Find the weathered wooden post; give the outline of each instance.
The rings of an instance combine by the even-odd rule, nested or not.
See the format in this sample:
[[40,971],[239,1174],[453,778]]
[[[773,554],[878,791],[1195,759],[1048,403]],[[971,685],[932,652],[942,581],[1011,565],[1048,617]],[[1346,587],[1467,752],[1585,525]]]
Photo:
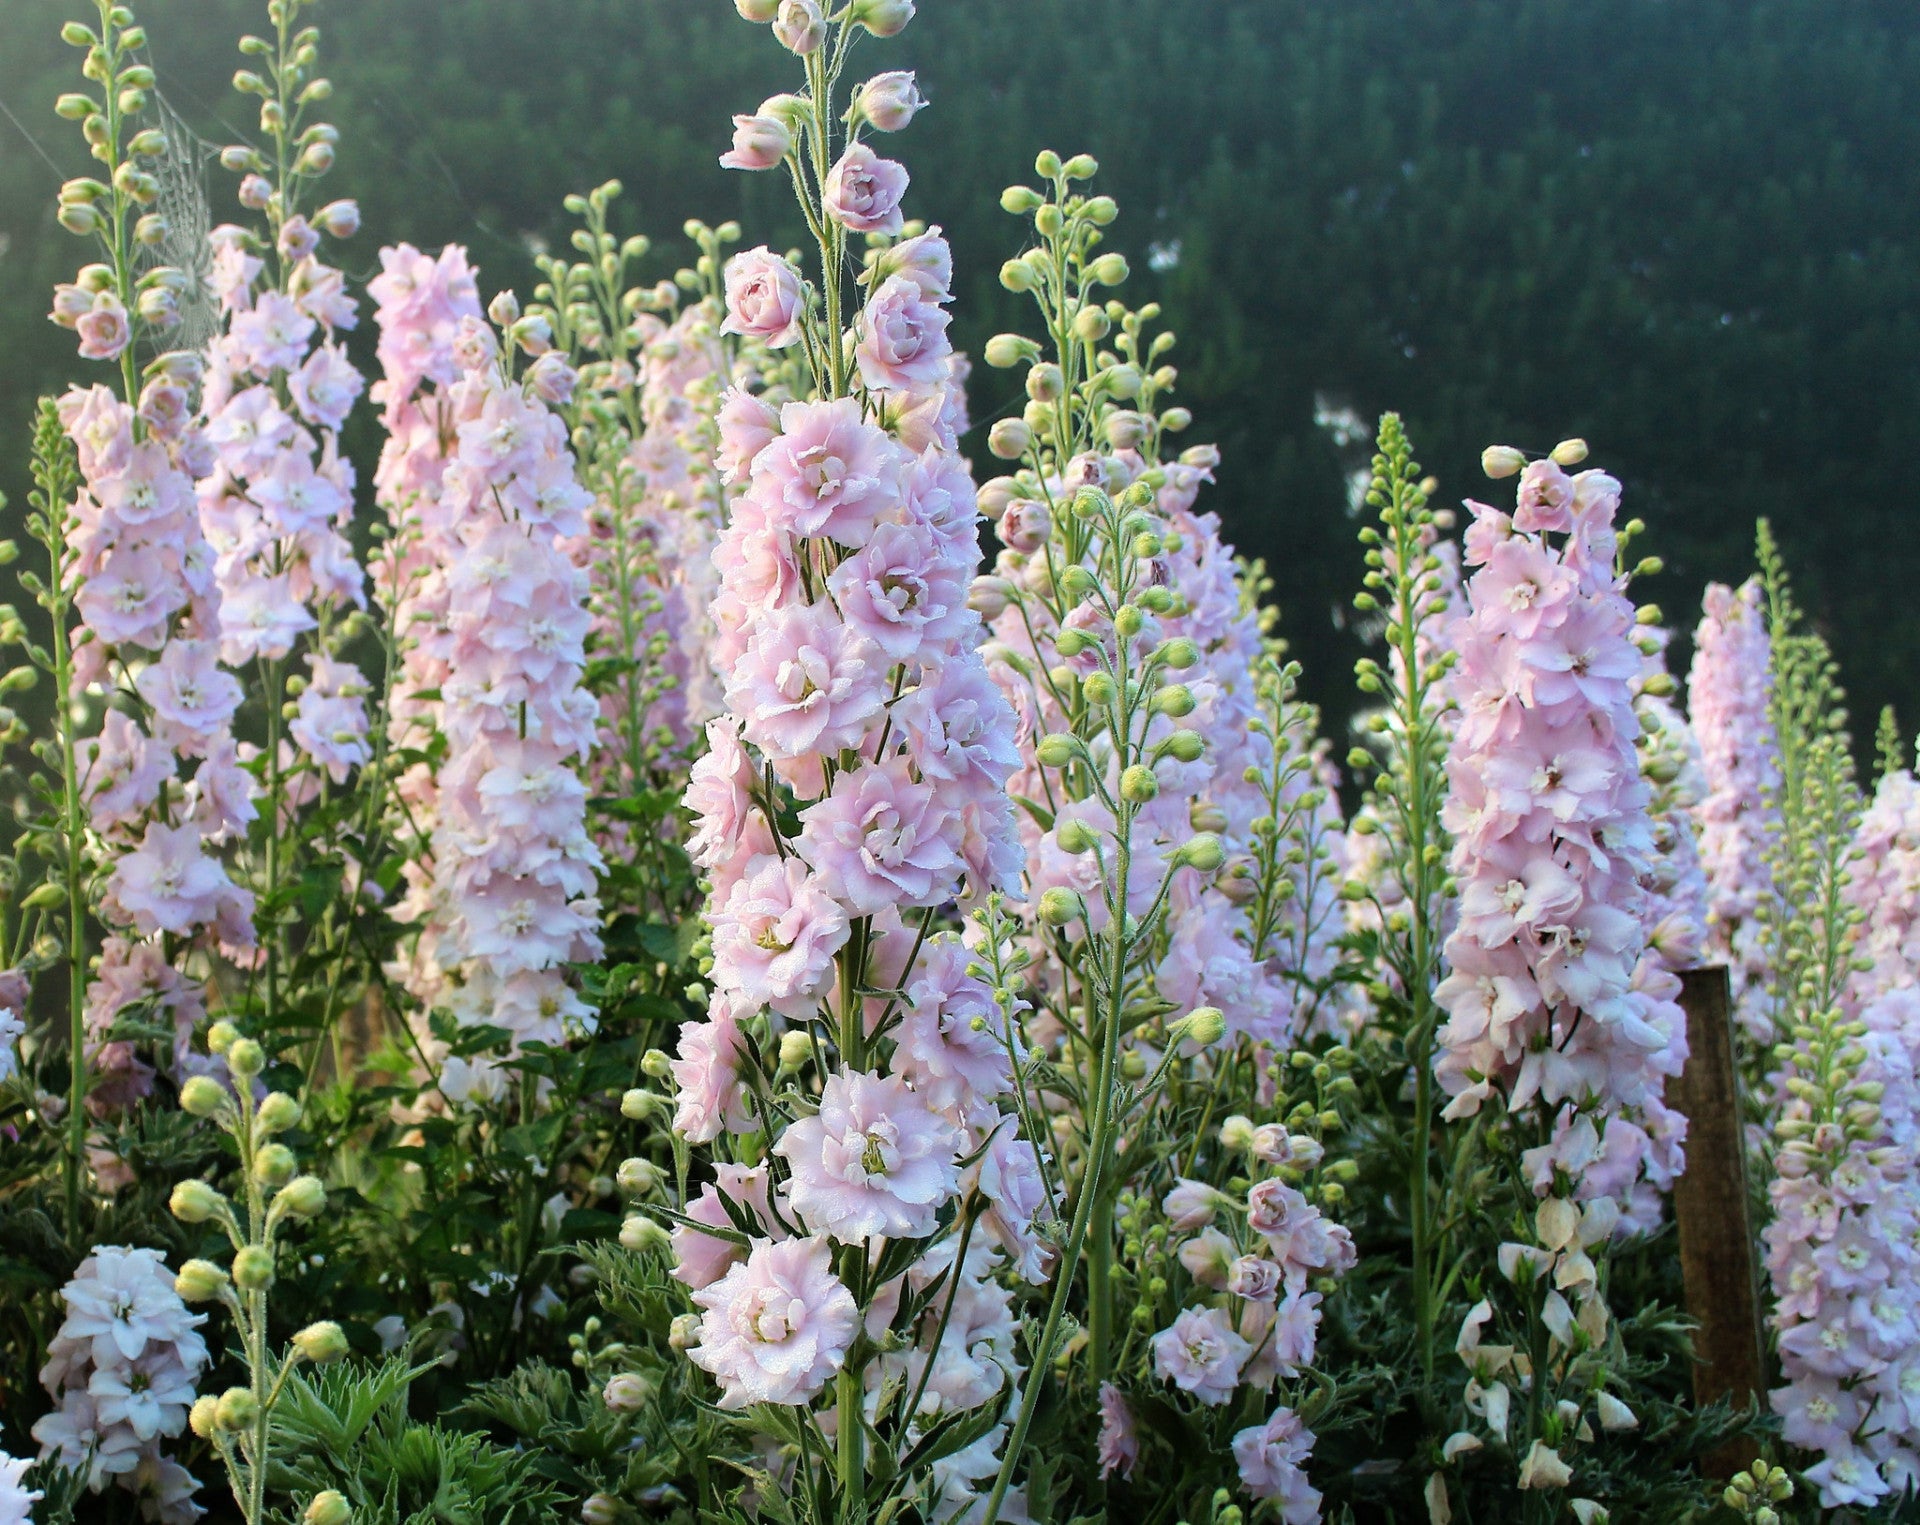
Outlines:
[[[1693,1383],[1696,1402],[1704,1404],[1724,1398],[1738,1407],[1765,1396],[1766,1380],[1755,1266],[1755,1245],[1749,1220],[1743,1123],[1732,1041],[1730,982],[1725,966],[1713,966],[1681,972],[1681,1004],[1686,1014],[1689,1057],[1682,1073],[1666,1093],[1669,1104],[1689,1119],[1685,1170],[1673,1191],[1687,1310],[1697,1326]],[[1751,1443],[1732,1442],[1707,1455],[1702,1466],[1711,1476],[1727,1478],[1754,1459]]]

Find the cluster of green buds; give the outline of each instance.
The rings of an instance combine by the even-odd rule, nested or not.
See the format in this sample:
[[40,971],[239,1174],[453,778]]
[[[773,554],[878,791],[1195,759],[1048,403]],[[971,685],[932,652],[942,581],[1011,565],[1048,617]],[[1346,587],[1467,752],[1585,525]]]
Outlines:
[[[297,211],[301,181],[323,177],[334,165],[339,132],[328,122],[309,120],[310,111],[332,97],[332,83],[317,73],[319,29],[312,26],[295,29],[299,12],[315,0],[268,0],[268,16],[276,31],[272,40],[253,35],[242,37],[238,50],[256,65],[238,70],[231,81],[238,92],[259,99],[259,128],[272,146],[271,156],[246,144],[226,147],[220,156],[224,168],[247,177],[241,187],[242,204],[265,212],[275,235]],[[344,203],[321,213],[339,218],[351,215]],[[343,237],[344,231],[328,225],[325,230]]]
[[[292,1372],[302,1363],[323,1364],[347,1354],[347,1340],[338,1323],[323,1320],[297,1331],[285,1353],[275,1353],[268,1344],[269,1297],[276,1278],[279,1241],[289,1223],[316,1218],[326,1210],[327,1192],[319,1177],[300,1173],[294,1151],[280,1139],[301,1122],[301,1104],[291,1095],[273,1090],[255,1102],[253,1087],[268,1063],[263,1047],[223,1020],[208,1029],[209,1050],[225,1061],[232,1089],[207,1074],[194,1076],[181,1088],[181,1105],[189,1114],[211,1121],[231,1138],[237,1154],[242,1185],[239,1203],[202,1178],[187,1179],[175,1187],[169,1206],[176,1218],[191,1226],[212,1224],[224,1233],[232,1249],[227,1266],[203,1257],[187,1260],[176,1277],[176,1291],[189,1303],[219,1302],[231,1317],[249,1379],[248,1385],[198,1399],[190,1412],[191,1429],[219,1451],[247,1525],[260,1525],[265,1518],[272,1413]],[[345,1516],[335,1511],[324,1518],[344,1525]]]
[[155,263],[142,270],[143,252],[160,247],[170,230],[158,206],[162,186],[153,165],[169,151],[166,135],[159,127],[138,124],[151,105],[155,71],[140,57],[148,39],[129,6],[98,0],[98,26],[71,20],[61,30],[63,41],[85,51],[81,72],[91,88],[61,94],[54,109],[61,118],[78,122],[93,158],[104,168],[101,176],[80,176],[66,182],[59,192],[58,220],[70,233],[97,240],[104,257],[56,289],[52,320],[79,333],[83,357],[120,362],[126,400],[132,404],[137,389],[132,325],[135,320],[158,332],[179,324],[181,299],[192,294],[192,279],[177,267]]
[[1736,1473],[1722,1493],[1722,1499],[1727,1507],[1755,1525],[1780,1525],[1781,1517],[1776,1507],[1794,1498],[1795,1488],[1787,1469],[1781,1466],[1771,1466],[1763,1459],[1757,1459],[1750,1468]]

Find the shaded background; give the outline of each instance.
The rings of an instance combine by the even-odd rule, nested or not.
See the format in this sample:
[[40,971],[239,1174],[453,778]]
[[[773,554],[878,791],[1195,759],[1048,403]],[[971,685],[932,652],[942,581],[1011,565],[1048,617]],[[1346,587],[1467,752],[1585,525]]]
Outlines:
[[[1367,455],[1325,420],[1398,408],[1446,498],[1476,492],[1478,451],[1494,440],[1540,449],[1578,433],[1619,477],[1669,572],[1643,589],[1690,628],[1704,581],[1747,575],[1755,517],[1773,517],[1809,608],[1837,645],[1865,736],[1884,702],[1920,720],[1909,673],[1920,648],[1920,532],[1910,500],[1907,436],[1916,417],[1920,184],[1920,20],[1904,0],[928,0],[900,40],[866,47],[854,68],[913,67],[934,106],[890,145],[915,173],[910,212],[946,226],[958,259],[956,342],[977,353],[989,333],[1030,319],[995,279],[1022,230],[995,202],[1042,146],[1095,152],[1123,214],[1111,233],[1135,269],[1124,296],[1164,303],[1197,440],[1217,440],[1226,462],[1210,499],[1242,552],[1266,558],[1308,692],[1344,719],[1357,643],[1344,614],[1361,572],[1345,478]],[[343,139],[327,193],[358,198],[366,222],[345,263],[364,280],[383,241],[467,242],[490,291],[530,285],[536,243],[565,247],[563,193],[621,177],[620,230],[653,234],[652,279],[683,261],[683,219],[739,217],[750,244],[800,238],[783,179],[721,172],[729,116],[792,82],[792,61],[722,0],[328,0],[313,9]],[[86,0],[0,0],[0,146],[0,486],[20,514],[31,399],[91,370],[45,317],[51,285],[89,255],[52,221],[59,178],[87,167],[76,130],[49,113],[80,62],[56,31]],[[242,31],[266,31],[263,0],[148,0],[139,7],[168,104],[214,144],[251,133],[254,115],[228,85]],[[981,367],[974,382],[975,452],[993,415],[1017,407],[1017,381]],[[214,166],[208,180],[216,221],[231,215],[233,180]],[[365,468],[379,441],[363,420],[354,441]]]

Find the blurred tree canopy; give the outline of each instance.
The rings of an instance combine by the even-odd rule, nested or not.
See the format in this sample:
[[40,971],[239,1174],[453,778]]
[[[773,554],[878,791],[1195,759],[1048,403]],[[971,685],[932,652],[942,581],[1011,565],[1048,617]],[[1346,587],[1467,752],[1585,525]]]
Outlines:
[[[1266,558],[1309,691],[1342,712],[1357,640],[1344,615],[1359,573],[1345,475],[1366,459],[1324,416],[1399,408],[1447,496],[1475,493],[1479,449],[1494,440],[1540,449],[1579,433],[1619,477],[1669,571],[1644,589],[1689,630],[1703,582],[1747,575],[1755,517],[1774,518],[1808,605],[1836,641],[1860,716],[1907,697],[1920,639],[1920,535],[1906,499],[1905,421],[1915,418],[1920,292],[1920,18],[1901,0],[929,0],[900,41],[868,49],[874,67],[914,67],[934,107],[892,145],[915,173],[911,211],[948,229],[960,270],[956,340],[971,349],[1025,315],[995,279],[1018,234],[995,200],[1042,146],[1094,152],[1123,211],[1113,241],[1133,262],[1127,300],[1163,302],[1197,439],[1217,439],[1227,458],[1211,499],[1243,553]],[[359,199],[366,221],[348,264],[367,276],[381,242],[466,242],[483,269],[483,291],[531,282],[530,251],[565,238],[560,196],[618,175],[626,227],[655,237],[658,275],[680,263],[684,218],[741,219],[749,244],[797,241],[785,185],[718,169],[729,117],[791,82],[790,59],[723,0],[327,0],[314,10],[343,142],[329,193]],[[89,370],[45,317],[49,292],[85,255],[52,221],[58,181],[85,166],[77,135],[49,113],[80,61],[56,36],[84,0],[3,0],[1,15],[0,227],[0,486],[20,509],[31,398]],[[266,30],[263,0],[147,0],[141,6],[166,102],[213,145],[251,135],[251,112],[227,86],[240,33]],[[1018,405],[1008,376],[976,370],[975,420]],[[206,176],[216,222],[232,207],[233,179],[213,165]]]

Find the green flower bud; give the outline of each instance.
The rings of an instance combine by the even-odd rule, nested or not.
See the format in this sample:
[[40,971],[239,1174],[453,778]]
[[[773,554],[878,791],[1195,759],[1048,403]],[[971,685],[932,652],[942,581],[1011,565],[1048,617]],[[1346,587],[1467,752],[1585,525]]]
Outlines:
[[292,1151],[282,1144],[270,1143],[260,1148],[255,1154],[253,1170],[254,1179],[263,1186],[270,1189],[277,1188],[291,1179],[297,1168],[297,1161]]
[[209,1028],[207,1038],[209,1051],[217,1055],[224,1055],[239,1036],[239,1031],[231,1021],[222,1020],[215,1023]]
[[179,1099],[182,1109],[192,1116],[207,1118],[215,1117],[229,1102],[229,1093],[219,1082],[206,1075],[197,1075],[189,1078],[181,1088]]
[[1160,654],[1167,667],[1177,670],[1185,670],[1195,665],[1199,659],[1198,646],[1190,639],[1181,635],[1165,642],[1160,650]]
[[300,1121],[300,1106],[295,1098],[283,1092],[272,1092],[261,1101],[256,1113],[256,1124],[262,1132],[269,1135],[283,1132],[295,1126]]
[[810,1061],[813,1055],[813,1045],[807,1032],[796,1028],[782,1034],[779,1049],[779,1063],[782,1068],[794,1071],[804,1068]]
[[347,1499],[338,1491],[329,1489],[315,1495],[308,1505],[302,1516],[303,1525],[351,1525],[352,1511]]
[[669,1346],[676,1351],[683,1351],[698,1342],[701,1319],[698,1314],[686,1313],[674,1317],[669,1332]]
[[1211,833],[1202,832],[1195,835],[1176,852],[1174,856],[1176,862],[1196,869],[1204,873],[1217,869],[1223,860],[1224,855],[1219,838]]
[[1017,334],[1003,333],[992,336],[984,348],[984,356],[989,367],[1000,369],[1010,368],[1026,360],[1036,358],[1040,352],[1038,347],[1033,341]]
[[626,1091],[623,1095],[621,1105],[622,1116],[629,1120],[641,1121],[648,1117],[659,1100],[655,1094],[642,1088],[634,1088]]
[[348,1342],[341,1327],[333,1321],[318,1321],[300,1330],[292,1338],[293,1347],[305,1359],[317,1365],[336,1360],[348,1353]]
[[200,1396],[194,1401],[189,1414],[189,1426],[194,1434],[203,1439],[212,1440],[218,1426],[217,1415],[219,1400],[216,1396],[209,1394]]
[[261,1073],[266,1063],[265,1052],[259,1043],[250,1038],[236,1037],[228,1047],[225,1055],[230,1073],[242,1080],[251,1080]]
[[1526,461],[1524,453],[1510,446],[1489,446],[1482,454],[1481,463],[1484,474],[1491,479],[1499,479],[1514,475],[1524,468]]
[[1030,264],[1020,259],[1011,259],[1002,264],[999,275],[1002,286],[1009,291],[1017,294],[1034,292],[1039,287],[1040,277]]
[[1110,287],[1120,285],[1127,279],[1130,272],[1126,258],[1117,252],[1110,252],[1097,258],[1088,269],[1095,281]]
[[989,451],[996,457],[1005,460],[1016,460],[1022,457],[1031,445],[1032,431],[1023,419],[1003,418],[995,422],[990,428],[988,440]]
[[1159,791],[1158,781],[1152,769],[1142,764],[1134,764],[1125,769],[1120,779],[1120,793],[1123,799],[1135,804],[1144,804],[1155,798]]
[[1098,708],[1105,708],[1113,704],[1117,691],[1113,679],[1104,671],[1096,671],[1085,678],[1082,685],[1084,695],[1088,703]]
[[218,1298],[229,1283],[228,1275],[221,1267],[207,1260],[195,1258],[184,1263],[175,1279],[175,1292],[187,1303],[209,1302]]
[[1045,891],[1040,898],[1037,908],[1040,919],[1050,926],[1063,927],[1076,920],[1084,919],[1085,905],[1081,897],[1075,892],[1056,886]]
[[1184,684],[1171,684],[1163,687],[1154,694],[1151,704],[1153,711],[1175,718],[1181,718],[1191,713],[1195,707],[1195,700],[1191,688]]
[[642,1252],[653,1250],[665,1253],[670,1245],[670,1238],[666,1230],[651,1217],[641,1214],[627,1216],[618,1236],[621,1245],[631,1251]]
[[[616,1172],[616,1183],[621,1191],[636,1196],[644,1196],[653,1191],[660,1181],[660,1172],[652,1162],[640,1157],[632,1157],[622,1161]],[[791,1037],[797,1034],[789,1033],[782,1037]],[[805,1033],[798,1035],[805,1041]]]
[[326,1188],[319,1178],[310,1174],[294,1177],[273,1198],[272,1206],[285,1214],[301,1218],[313,1218],[326,1210]]
[[1195,762],[1205,753],[1205,740],[1197,731],[1182,730],[1175,733],[1165,741],[1168,752],[1181,762]]
[[1587,442],[1583,439],[1576,438],[1559,442],[1551,453],[1551,459],[1557,464],[1563,467],[1577,465],[1586,459],[1589,452]]
[[1054,732],[1043,736],[1036,747],[1035,754],[1037,759],[1043,766],[1057,768],[1065,766],[1084,750],[1078,739],[1067,733]]
[[1003,190],[1000,196],[1000,207],[1007,213],[1018,216],[1028,215],[1044,204],[1044,197],[1038,192],[1024,185],[1012,185]]
[[1190,1041],[1203,1048],[1219,1041],[1226,1031],[1224,1015],[1215,1007],[1200,1007],[1171,1027],[1170,1033],[1181,1041]]
[[242,1247],[234,1256],[232,1271],[233,1280],[243,1291],[252,1292],[265,1291],[273,1285],[275,1278],[275,1258],[272,1250],[266,1246],[250,1244]]
[[1092,849],[1096,843],[1095,833],[1082,821],[1071,817],[1056,824],[1055,835],[1060,849],[1072,855],[1082,854]]
[[243,1430],[252,1424],[259,1411],[259,1404],[253,1393],[245,1388],[234,1387],[227,1390],[217,1399],[214,1414],[214,1428],[230,1432]]
[[187,1179],[177,1184],[171,1193],[169,1207],[174,1216],[184,1223],[199,1224],[220,1216],[227,1207],[226,1198],[207,1182],[197,1179]]
[[671,1073],[671,1059],[664,1051],[654,1048],[646,1051],[643,1056],[641,1068],[644,1074],[656,1080],[668,1077]]

